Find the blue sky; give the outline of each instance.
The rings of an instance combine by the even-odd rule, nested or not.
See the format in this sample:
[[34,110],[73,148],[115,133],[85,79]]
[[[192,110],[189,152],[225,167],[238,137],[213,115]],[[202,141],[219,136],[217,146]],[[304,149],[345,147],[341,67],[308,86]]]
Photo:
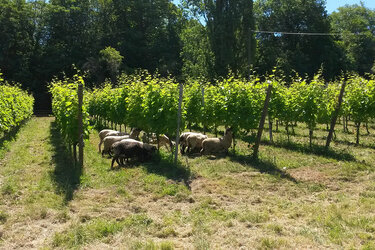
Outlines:
[[[330,13],[336,10],[338,9],[336,8],[343,6],[347,4],[351,5],[354,4],[360,4],[360,0],[326,0],[327,4],[326,5],[327,12]],[[372,9],[375,9],[375,0],[363,0],[362,2],[364,3],[365,7]]]
[[[351,5],[354,4],[360,4],[360,0],[326,0],[327,4],[326,3],[326,8],[328,13],[332,13],[334,11],[338,9],[336,8],[343,6],[347,4]],[[366,7],[371,9],[375,9],[375,0],[362,0],[362,1]],[[178,3],[181,1],[177,0],[173,0],[174,3]]]

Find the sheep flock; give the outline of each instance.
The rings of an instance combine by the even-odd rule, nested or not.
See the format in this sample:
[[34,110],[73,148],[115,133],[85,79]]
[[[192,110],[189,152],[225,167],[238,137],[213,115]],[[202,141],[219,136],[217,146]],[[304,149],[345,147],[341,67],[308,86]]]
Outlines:
[[[125,164],[124,161],[129,162],[129,159],[135,159],[138,161],[142,162],[151,160],[153,155],[161,146],[165,146],[169,152],[173,152],[175,147],[175,142],[166,135],[160,135],[144,133],[141,137],[142,141],[138,138],[142,129],[133,128],[129,134],[109,129],[104,129],[99,132],[99,137],[100,141],[98,146],[99,151],[102,155],[107,154],[112,157],[111,168],[112,169],[115,162],[120,166]],[[193,132],[185,132],[180,135],[179,140],[180,150],[181,154],[193,154],[193,153],[202,155],[223,153],[227,153],[233,139],[232,129],[228,128],[222,138],[209,138],[204,134]],[[100,148],[103,143],[103,149]]]

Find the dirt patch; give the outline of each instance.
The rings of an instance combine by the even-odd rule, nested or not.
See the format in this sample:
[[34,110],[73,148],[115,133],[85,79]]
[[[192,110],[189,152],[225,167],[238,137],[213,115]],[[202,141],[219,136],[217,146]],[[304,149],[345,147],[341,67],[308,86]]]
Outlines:
[[315,168],[309,167],[305,167],[307,168],[301,168],[289,170],[288,172],[290,175],[292,177],[298,181],[301,182],[313,182],[325,184],[331,177],[319,170]]

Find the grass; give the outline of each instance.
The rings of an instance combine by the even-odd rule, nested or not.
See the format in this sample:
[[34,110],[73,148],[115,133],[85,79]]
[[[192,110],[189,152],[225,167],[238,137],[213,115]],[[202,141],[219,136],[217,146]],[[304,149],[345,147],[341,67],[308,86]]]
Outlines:
[[321,126],[314,132],[313,147],[309,148],[308,131],[303,124],[299,123],[289,141],[281,126],[279,132],[274,131],[274,143],[270,143],[266,131],[263,136],[259,159],[255,161],[251,156],[251,148],[247,145],[254,139],[246,135],[237,139],[236,152],[230,151],[229,155],[207,156],[180,156],[178,166],[173,165],[171,154],[163,150],[150,162],[140,164],[134,161],[129,165],[110,171],[110,159],[101,157],[97,151],[98,139],[97,131],[93,131],[85,148],[84,169],[76,168],[70,151],[64,143],[51,117],[34,118],[0,141],[0,248],[88,249],[107,248],[138,249],[219,249],[253,248],[264,249],[305,248],[375,249],[375,139],[373,127],[369,136],[362,129],[359,147],[354,145],[355,134],[342,133],[341,125],[337,126],[336,139],[328,151],[324,147],[326,134],[325,126]]

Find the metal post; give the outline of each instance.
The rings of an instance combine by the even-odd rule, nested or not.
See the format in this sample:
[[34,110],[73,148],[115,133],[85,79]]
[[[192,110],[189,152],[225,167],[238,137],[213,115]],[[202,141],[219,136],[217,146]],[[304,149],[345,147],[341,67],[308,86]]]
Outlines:
[[175,155],[174,159],[174,163],[177,164],[178,154],[179,139],[180,135],[179,132],[180,128],[181,116],[181,110],[183,94],[183,85],[184,84],[180,83],[179,88],[179,97],[178,112],[177,123],[176,140]]

